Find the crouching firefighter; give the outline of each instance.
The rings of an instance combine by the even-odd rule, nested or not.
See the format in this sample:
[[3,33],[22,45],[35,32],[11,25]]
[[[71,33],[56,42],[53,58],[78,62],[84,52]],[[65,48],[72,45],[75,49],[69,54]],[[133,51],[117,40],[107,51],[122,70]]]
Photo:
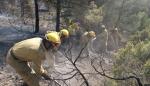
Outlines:
[[[25,83],[24,82],[23,86],[40,86],[39,83],[40,77],[44,77],[46,80],[51,78],[48,75],[47,71],[42,67],[42,62],[48,58],[49,58],[53,61],[50,62],[54,62],[53,53],[54,52],[56,52],[58,47],[60,46],[61,42],[61,36],[64,34],[60,35],[57,33],[59,32],[50,32],[52,33],[47,33],[44,38],[37,37],[28,39],[22,41],[17,43],[12,47],[10,49],[8,52],[6,59],[7,63],[16,70],[16,71],[23,79]],[[50,56],[47,57],[46,53],[48,52],[51,53]],[[32,63],[32,68],[28,65],[29,62]],[[36,72],[32,72],[32,69],[35,71]],[[54,65],[52,64],[51,64],[52,66]]]

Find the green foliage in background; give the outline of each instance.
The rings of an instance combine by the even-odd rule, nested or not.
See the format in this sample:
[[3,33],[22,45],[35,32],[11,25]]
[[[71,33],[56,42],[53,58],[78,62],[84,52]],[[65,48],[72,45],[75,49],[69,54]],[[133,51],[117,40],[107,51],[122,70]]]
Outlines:
[[[146,79],[150,77],[150,51],[149,53],[150,49],[150,28],[147,28],[141,31],[137,31],[135,35],[132,36],[130,41],[128,42],[124,48],[119,49],[117,53],[116,54],[116,59],[115,57],[116,61],[113,69],[114,71],[114,76],[119,77],[131,75],[136,74],[143,82],[147,82],[150,80]],[[132,86],[136,86],[136,85],[135,81],[130,81],[132,80],[128,81],[122,85],[120,84],[123,84],[123,82],[118,82],[119,85],[124,86],[128,85],[129,84]],[[132,82],[133,85],[131,85]]]

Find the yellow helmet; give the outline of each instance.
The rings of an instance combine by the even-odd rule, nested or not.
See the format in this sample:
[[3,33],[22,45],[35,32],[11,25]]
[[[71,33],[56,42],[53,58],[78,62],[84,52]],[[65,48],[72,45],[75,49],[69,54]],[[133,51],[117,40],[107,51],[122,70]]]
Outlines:
[[88,34],[87,30],[86,32],[83,33],[83,35],[87,36]]
[[88,33],[90,37],[96,37],[96,35],[94,31],[89,31],[89,33]]
[[55,43],[59,43],[60,44],[61,42],[60,38],[57,32],[53,32],[45,34],[46,39],[51,42]]
[[106,28],[105,25],[101,25],[102,28]]
[[69,33],[67,29],[64,29],[60,30],[60,36],[63,36],[68,37],[69,35]]

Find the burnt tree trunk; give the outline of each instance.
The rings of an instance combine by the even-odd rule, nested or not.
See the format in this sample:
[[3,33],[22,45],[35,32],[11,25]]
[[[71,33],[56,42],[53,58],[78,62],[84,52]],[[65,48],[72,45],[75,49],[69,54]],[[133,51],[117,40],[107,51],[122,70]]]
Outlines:
[[24,17],[24,2],[21,0],[20,0],[21,10],[21,18]]
[[34,0],[35,6],[35,29],[34,33],[38,33],[39,31],[39,16],[38,5],[38,1],[36,0]]
[[20,18],[21,16],[21,21],[24,25],[25,24],[24,17],[24,12],[25,14],[24,10],[25,6],[24,7],[24,2],[21,0],[19,0],[20,4],[20,14],[21,12]]
[[61,0],[57,0],[57,6],[56,7],[57,11],[56,24],[56,31],[59,32],[60,30],[60,17],[61,5]]
[[114,28],[118,27],[121,17],[123,13],[122,9],[123,10],[124,9],[124,5],[126,0],[123,0],[121,4],[121,6],[119,10],[118,18],[115,23]]

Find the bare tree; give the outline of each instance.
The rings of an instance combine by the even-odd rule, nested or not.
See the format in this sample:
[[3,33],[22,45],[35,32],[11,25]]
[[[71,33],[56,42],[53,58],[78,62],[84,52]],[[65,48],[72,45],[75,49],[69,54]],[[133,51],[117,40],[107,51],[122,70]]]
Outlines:
[[120,21],[121,17],[123,13],[124,5],[126,1],[127,0],[123,0],[121,4],[121,6],[119,10],[117,21],[115,23],[114,27],[115,29],[118,25]]
[[39,16],[38,5],[38,1],[36,0],[34,0],[35,6],[35,29],[34,33],[38,33],[39,31]]
[[[55,71],[55,74],[58,74],[58,76],[62,76],[61,78],[59,77],[55,77],[51,80],[55,80],[59,82],[59,84],[60,82],[62,86],[72,86],[68,83],[66,82],[74,78],[78,81],[79,80],[80,80],[79,83],[80,81],[80,86],[85,85],[85,86],[89,86],[89,83],[86,77],[85,78],[85,74],[80,70],[79,66],[79,62],[81,58],[81,55],[83,51],[85,48],[84,46],[82,49],[81,49],[76,57],[74,55],[73,57],[72,50],[73,46],[72,45],[70,46],[69,47],[64,53],[63,51],[63,57],[65,57],[67,62],[67,65],[72,65],[69,67],[69,71],[66,71],[66,73],[59,72]],[[63,76],[66,76],[65,79]],[[85,46],[87,46],[86,44]],[[62,85],[63,84],[65,85]]]
[[[73,76],[75,76],[76,75],[76,73],[79,74],[82,78],[84,80],[83,85],[85,82],[86,86],[89,86],[89,83],[84,74],[81,72],[81,70],[77,67],[77,64],[76,64],[79,59],[81,58],[81,55],[83,51],[85,49],[88,43],[85,44],[85,46],[80,50],[80,52],[79,52],[78,56],[75,58],[75,60],[72,59],[72,58],[70,58],[67,53],[65,53],[65,56],[68,59],[69,62],[71,62],[72,65],[73,65],[74,69],[76,72]],[[72,47],[69,49],[69,51],[71,55],[71,50],[70,50]],[[71,56],[72,56],[72,55]]]

